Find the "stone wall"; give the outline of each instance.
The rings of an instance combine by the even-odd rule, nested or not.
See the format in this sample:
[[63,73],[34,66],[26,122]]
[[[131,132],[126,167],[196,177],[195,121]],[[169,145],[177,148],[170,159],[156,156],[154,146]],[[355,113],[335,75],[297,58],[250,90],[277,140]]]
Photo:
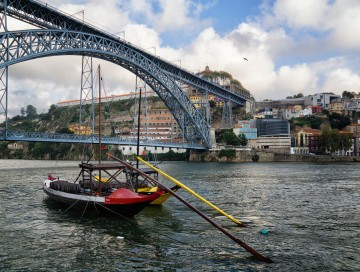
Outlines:
[[311,155],[291,154],[277,153],[269,151],[260,151],[240,150],[236,150],[236,154],[234,158],[228,157],[219,157],[220,150],[209,150],[211,151],[200,153],[194,153],[190,154],[189,161],[202,162],[253,162],[253,159],[255,159],[254,155],[257,154],[258,158],[258,162],[344,162],[348,161],[355,162],[360,162],[360,156],[325,156]]

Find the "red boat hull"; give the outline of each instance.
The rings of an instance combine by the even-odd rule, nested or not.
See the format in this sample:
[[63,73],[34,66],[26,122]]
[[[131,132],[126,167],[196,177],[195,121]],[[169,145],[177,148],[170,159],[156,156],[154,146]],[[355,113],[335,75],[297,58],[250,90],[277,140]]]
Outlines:
[[43,189],[46,194],[55,201],[66,204],[76,209],[85,210],[94,210],[103,214],[115,214],[127,217],[130,217],[135,215],[145,208],[148,204],[158,198],[162,194],[158,192],[150,194],[143,194],[135,193],[125,188],[118,189],[110,195],[105,197],[82,194],[69,193],[53,189],[48,186],[49,183],[45,182]]

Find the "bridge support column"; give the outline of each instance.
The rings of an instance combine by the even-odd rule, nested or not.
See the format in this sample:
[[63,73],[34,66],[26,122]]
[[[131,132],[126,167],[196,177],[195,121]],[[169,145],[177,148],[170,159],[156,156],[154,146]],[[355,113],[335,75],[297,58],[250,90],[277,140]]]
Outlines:
[[225,129],[229,128],[233,128],[234,124],[233,125],[232,110],[232,106],[230,101],[224,101],[223,107],[222,122],[222,128]]
[[[6,66],[2,69],[0,69],[0,115],[4,115],[5,123],[5,139],[7,139],[8,123],[8,66]],[[2,31],[7,32],[8,28],[7,27],[7,0],[4,0],[4,9],[3,13],[0,14],[0,31]],[[6,42],[7,44],[6,62],[7,62],[9,58],[9,54],[8,50],[9,46],[9,40],[8,37]],[[1,117],[0,120],[1,122]]]
[[[82,65],[81,84],[80,103],[78,133],[80,136],[82,126],[86,126],[85,131],[91,124],[92,130],[92,135],[94,135],[94,101],[93,78],[93,68],[92,57],[86,56],[82,56]],[[88,104],[91,104],[91,113],[89,108]]]

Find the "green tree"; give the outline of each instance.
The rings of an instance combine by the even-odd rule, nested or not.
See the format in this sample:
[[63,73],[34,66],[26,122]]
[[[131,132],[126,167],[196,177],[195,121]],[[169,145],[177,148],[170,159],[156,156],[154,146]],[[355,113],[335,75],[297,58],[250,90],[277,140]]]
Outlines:
[[352,145],[352,135],[350,134],[340,134],[340,150],[344,150],[346,151],[350,149]]
[[259,161],[260,157],[257,153],[253,153],[255,154],[252,154],[252,161],[255,162]]
[[39,159],[43,158],[46,154],[50,153],[50,147],[51,149],[50,143],[36,142],[33,147],[32,151],[32,155],[35,159]]
[[223,149],[219,151],[218,155],[221,159],[221,157],[234,158],[236,157],[236,150],[232,149]]
[[235,146],[240,144],[240,140],[238,136],[236,136],[232,129],[220,129],[222,130],[217,130],[215,134],[216,140],[216,142],[221,143],[228,145],[235,145]]
[[26,116],[30,118],[35,118],[37,115],[37,111],[35,107],[31,105],[28,105],[26,108]]
[[57,106],[53,104],[51,105],[50,106],[50,107],[48,111],[50,114],[54,114],[57,108]]
[[352,99],[354,98],[354,94],[345,90],[344,92],[343,90],[342,96],[343,98]]
[[324,126],[321,130],[321,132],[319,140],[319,147],[322,152],[322,153],[326,154],[325,153],[330,150],[330,138],[331,132],[330,134],[331,128],[328,126]]
[[232,129],[228,129],[223,135],[223,143],[225,143],[227,145],[231,145],[236,146],[240,145],[240,140],[238,136],[234,133]]
[[338,130],[336,129],[332,129],[330,132],[330,151],[332,155],[335,151],[336,151],[340,149],[340,134]]
[[1,158],[8,158],[8,157],[10,154],[11,150],[7,148],[7,145],[10,143],[6,141],[3,142],[0,142],[0,152]]
[[340,114],[337,113],[333,113],[328,116],[330,124],[333,129],[338,129],[340,130],[344,128],[350,124],[350,119],[348,116],[344,116]]
[[321,131],[320,139],[319,140],[319,144],[320,150],[324,153],[330,152],[330,154],[332,154],[337,151],[340,150],[346,150],[350,148],[352,143],[351,142],[351,137],[349,140],[349,136],[344,135],[343,137],[337,129],[331,129],[330,126],[324,126]]
[[22,107],[20,111],[22,117],[24,117],[26,113],[25,109]]
[[319,129],[326,119],[325,118],[313,115],[312,115],[310,116],[294,118],[293,118],[289,120],[291,128],[291,130],[294,130],[296,126],[301,127],[307,126],[314,129]]
[[55,131],[56,133],[69,134],[74,134],[74,132],[73,132],[67,128],[60,128]]
[[242,146],[247,146],[248,142],[248,140],[244,134],[240,134],[239,137],[241,147]]

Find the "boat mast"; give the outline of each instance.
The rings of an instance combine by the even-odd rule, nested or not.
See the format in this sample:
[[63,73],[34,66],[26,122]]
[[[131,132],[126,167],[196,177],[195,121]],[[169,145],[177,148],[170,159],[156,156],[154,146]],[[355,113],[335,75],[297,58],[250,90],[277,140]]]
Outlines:
[[[138,114],[138,118],[137,123],[138,121],[137,136],[137,157],[139,156],[139,152],[140,136],[140,120],[141,102],[142,90],[140,87],[139,92],[139,97]],[[136,168],[139,169],[139,160],[136,160]]]
[[[100,63],[98,66],[98,71],[99,89],[99,99],[98,103],[99,115],[99,126],[98,130],[99,148],[99,156],[98,160],[100,165],[101,163],[101,154],[102,150],[101,145],[101,76]],[[101,177],[101,171],[99,168],[99,183],[100,185]]]

